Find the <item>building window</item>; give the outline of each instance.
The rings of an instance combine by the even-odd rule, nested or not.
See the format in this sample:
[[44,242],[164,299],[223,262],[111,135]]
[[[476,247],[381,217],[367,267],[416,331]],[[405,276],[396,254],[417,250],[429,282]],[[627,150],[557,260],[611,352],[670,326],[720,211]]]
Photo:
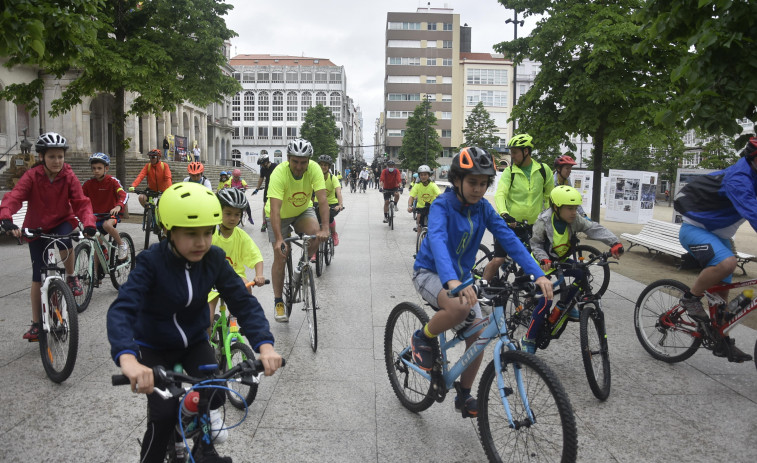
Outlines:
[[432,76],[427,76],[426,79],[426,83],[429,84],[435,84],[437,83],[437,79],[436,76],[430,77]]
[[315,83],[327,83],[327,73],[325,72],[316,72],[315,75]]
[[436,94],[426,94],[425,97],[428,101],[433,102],[437,101],[436,98]]
[[388,101],[420,101],[420,93],[411,94],[389,93],[388,96]]
[[234,79],[235,79],[240,82],[241,82],[241,73],[237,72],[234,72],[232,75]]
[[452,119],[452,112],[442,112],[442,115],[441,119]]
[[446,31],[452,31],[453,29],[453,24],[451,23],[444,23],[443,26],[443,30]]
[[437,30],[437,23],[434,23],[431,22],[427,23],[427,30]]
[[272,102],[272,121],[283,121],[283,92],[274,92]]
[[272,130],[272,139],[276,140],[280,140],[283,139],[283,127],[273,127]]
[[388,111],[388,118],[399,119],[405,119],[409,118],[410,115],[412,115],[412,111]]
[[341,121],[341,95],[337,92],[332,92],[330,96],[330,104],[335,121],[337,122]]
[[307,72],[302,72],[301,77],[301,82],[304,83],[312,83],[313,81],[313,76],[312,72],[306,71]]
[[478,102],[483,102],[484,106],[497,107],[507,107],[507,91],[477,90],[468,90],[466,93],[466,106],[474,106],[478,104]]
[[244,93],[244,121],[254,121],[254,112],[255,106],[254,97],[254,93],[250,91]]
[[276,72],[272,72],[271,75],[271,81],[274,83],[283,83],[284,79],[283,72],[278,71]]
[[286,129],[287,137],[288,139],[297,138],[297,127],[287,127]]
[[235,121],[239,121],[240,119],[240,96],[241,95],[237,94],[233,97],[232,102],[232,120]]
[[318,105],[326,106],[326,101],[327,101],[325,92],[317,92],[316,95],[315,104]]
[[287,121],[297,121],[297,112],[298,111],[297,104],[297,94],[294,92],[289,92],[287,95]]
[[269,94],[266,92],[260,92],[258,95],[258,121],[269,121]]
[[389,75],[391,76],[387,76],[387,83],[421,83],[420,76],[395,76]]
[[305,121],[305,117],[308,110],[312,105],[312,94],[309,92],[305,92],[302,94],[301,109],[302,115],[301,120]]
[[332,83],[341,83],[342,81],[342,76],[341,72],[331,72],[329,78],[329,82]]
[[452,84],[452,77],[444,77],[443,75],[443,79],[442,83],[445,84]]
[[397,129],[389,129],[386,134],[390,137],[404,137],[405,133],[405,130]]
[[507,70],[501,69],[467,69],[467,84],[476,85],[507,85]]
[[239,139],[240,128],[239,127],[235,127],[233,128],[232,139]]
[[242,81],[245,83],[254,83],[255,81],[255,76],[254,72],[245,72],[242,74],[243,78]]
[[435,41],[427,41],[427,48],[436,48],[437,46],[437,41],[433,40]]
[[[278,164],[280,164],[282,161],[282,151],[277,149],[277,150],[274,151],[274,162]],[[262,150],[261,153],[261,155],[265,153],[266,155],[267,153],[267,151],[266,150]]]
[[260,83],[268,83],[270,80],[270,76],[268,72],[258,72],[257,75],[257,82]]
[[437,59],[435,58],[427,58],[426,61],[426,65],[429,66],[436,66],[437,64]]
[[388,22],[388,29],[393,30],[421,30],[421,22]]
[[449,59],[446,58],[442,60],[442,66],[452,66],[452,62],[453,60],[451,58]]
[[415,57],[411,58],[405,57],[388,57],[388,65],[401,65],[420,66],[420,57]]
[[421,40],[387,40],[387,48],[421,48]]
[[452,100],[452,95],[442,95],[442,102],[451,102]]
[[263,126],[259,126],[257,127],[258,139],[268,139],[269,135],[268,127]]
[[243,129],[244,139],[247,140],[253,140],[254,138],[254,127],[244,127]]
[[441,133],[441,137],[444,138],[451,138],[452,134],[452,130],[450,129],[442,129]]
[[297,83],[298,81],[298,75],[297,71],[287,71],[286,74],[286,82],[289,83]]
[[448,40],[444,40],[446,41],[443,41],[443,48],[447,49],[451,49],[453,46],[453,42]]

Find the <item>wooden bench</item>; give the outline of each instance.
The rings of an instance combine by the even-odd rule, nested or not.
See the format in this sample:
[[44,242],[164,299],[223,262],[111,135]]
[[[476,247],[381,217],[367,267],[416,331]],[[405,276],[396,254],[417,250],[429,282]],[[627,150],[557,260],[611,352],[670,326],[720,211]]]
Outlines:
[[[687,252],[681,245],[678,237],[681,224],[677,224],[651,219],[638,234],[623,233],[620,237],[632,244],[627,248],[629,250],[637,245],[644,247],[655,257],[659,254],[665,254],[670,255],[680,260]],[[743,265],[754,260],[756,256],[736,251],[737,266],[742,270],[743,274],[747,275]]]

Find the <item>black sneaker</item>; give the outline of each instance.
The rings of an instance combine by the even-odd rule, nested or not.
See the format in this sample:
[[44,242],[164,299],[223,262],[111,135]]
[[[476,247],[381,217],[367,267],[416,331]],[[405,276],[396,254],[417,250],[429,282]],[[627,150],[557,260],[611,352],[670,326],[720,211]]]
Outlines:
[[456,410],[459,410],[461,413],[463,418],[467,418],[469,417],[473,418],[477,416],[478,412],[477,400],[473,396],[469,395],[466,397],[461,399],[461,396],[456,396],[454,401]]
[[742,351],[735,345],[735,341],[729,337],[725,337],[717,346],[713,351],[713,354],[718,357],[728,357],[729,362],[740,363],[753,360],[752,356]]

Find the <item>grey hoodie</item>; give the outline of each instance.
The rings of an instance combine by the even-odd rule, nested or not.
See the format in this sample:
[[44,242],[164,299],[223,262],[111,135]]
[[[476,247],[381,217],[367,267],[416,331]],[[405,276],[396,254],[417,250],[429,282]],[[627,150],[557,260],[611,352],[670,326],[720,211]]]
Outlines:
[[[554,234],[551,220],[552,212],[551,208],[541,212],[533,228],[533,234],[530,242],[533,254],[538,262],[544,259],[557,260],[557,255],[552,252]],[[589,239],[598,240],[610,246],[620,241],[610,230],[596,222],[591,221],[579,215],[573,223],[568,225],[570,236],[574,236],[579,232],[585,233]]]

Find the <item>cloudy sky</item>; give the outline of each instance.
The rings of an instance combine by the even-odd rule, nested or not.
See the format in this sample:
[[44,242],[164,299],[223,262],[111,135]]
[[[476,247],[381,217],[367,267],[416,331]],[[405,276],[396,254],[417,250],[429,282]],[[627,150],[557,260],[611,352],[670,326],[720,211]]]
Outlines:
[[[384,43],[387,12],[415,12],[419,6],[425,7],[428,1],[408,0],[281,0],[275,1],[225,0],[235,7],[226,19],[228,26],[239,35],[232,40],[232,54],[275,54],[313,57],[329,59],[337,65],[344,66],[347,79],[347,94],[361,107],[364,127],[363,144],[372,144],[376,119],[383,108]],[[472,27],[472,52],[494,52],[492,45],[513,38],[513,26],[504,22],[513,16],[513,11],[506,9],[495,0],[449,0],[431,2],[431,8],[450,7],[459,15],[461,25],[466,23]],[[518,36],[522,35],[533,28],[534,19],[528,18],[524,28],[518,27]],[[366,157],[372,157],[371,148],[366,148]]]

